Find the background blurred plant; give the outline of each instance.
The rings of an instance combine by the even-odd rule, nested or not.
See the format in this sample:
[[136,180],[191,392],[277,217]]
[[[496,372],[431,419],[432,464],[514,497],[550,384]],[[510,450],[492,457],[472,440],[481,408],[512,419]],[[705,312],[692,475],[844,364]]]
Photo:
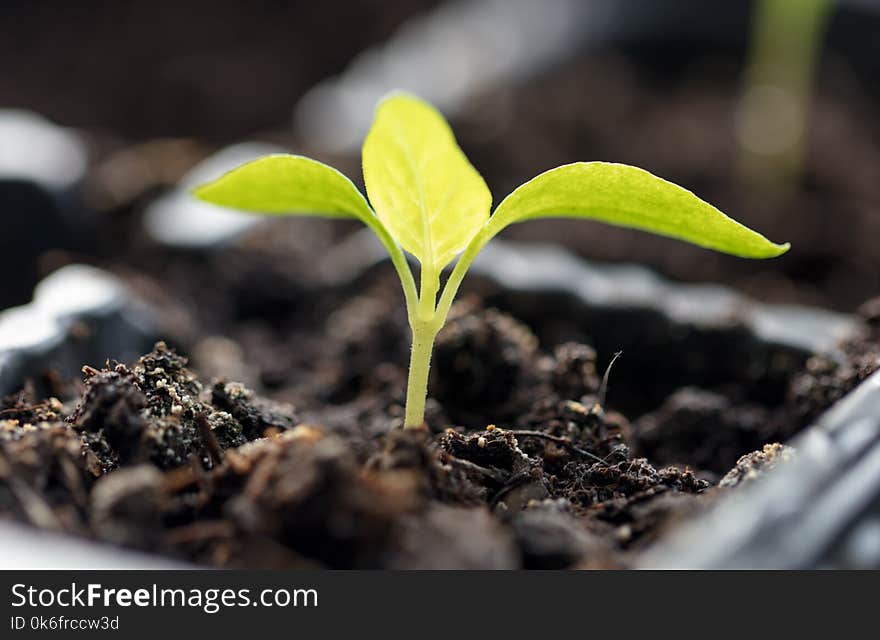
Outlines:
[[756,5],[749,65],[746,71],[746,80],[737,123],[737,138],[741,149],[740,172],[747,183],[784,191],[800,177],[816,67],[827,22],[833,0],[763,0]]

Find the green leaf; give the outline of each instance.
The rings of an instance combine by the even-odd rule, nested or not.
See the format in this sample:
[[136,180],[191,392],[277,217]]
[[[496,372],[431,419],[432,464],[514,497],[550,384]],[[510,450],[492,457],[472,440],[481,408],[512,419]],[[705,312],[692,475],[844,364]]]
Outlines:
[[352,217],[360,220],[374,232],[388,252],[401,281],[408,308],[414,308],[418,297],[410,270],[403,253],[353,183],[336,169],[319,162],[302,156],[278,154],[266,156],[242,165],[213,181],[197,187],[192,193],[195,197],[212,204],[259,213],[280,215],[287,214],[315,215],[327,217]]
[[365,199],[350,180],[337,170],[322,163],[302,156],[277,154],[268,156],[246,163],[211,182],[200,186],[193,191],[194,195],[203,201],[226,207],[266,214],[292,214],[315,215],[327,217],[354,217],[373,227],[376,223],[375,217]]
[[439,271],[463,249],[488,218],[491,201],[491,195],[484,181],[459,148],[448,124],[434,108],[417,98],[403,94],[395,94],[382,101],[377,108],[374,121],[363,146],[363,169],[368,196],[380,220],[403,248],[414,256],[425,266]]
[[689,191],[639,168],[614,163],[590,162],[565,165],[543,173],[519,187],[498,206],[487,227],[488,238],[497,233],[510,224],[545,217],[572,217],[596,220],[614,225],[647,231],[692,243],[699,246],[746,258],[771,258],[785,253],[789,248],[788,244],[776,244],[727,216]]

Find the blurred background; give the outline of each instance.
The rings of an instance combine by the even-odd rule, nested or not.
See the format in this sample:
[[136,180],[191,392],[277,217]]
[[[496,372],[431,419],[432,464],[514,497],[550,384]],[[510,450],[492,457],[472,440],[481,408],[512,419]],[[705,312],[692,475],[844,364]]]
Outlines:
[[[674,279],[726,283],[764,300],[807,303],[848,311],[879,291],[880,253],[874,244],[880,230],[880,3],[870,0],[788,0],[705,2],[698,0],[362,0],[354,2],[192,1],[69,2],[6,0],[0,5],[0,264],[0,308],[28,301],[38,278],[70,261],[143,269],[161,248],[201,246],[223,242],[249,228],[250,221],[214,218],[173,190],[201,161],[203,179],[261,151],[281,149],[308,154],[336,164],[359,182],[359,146],[377,98],[392,88],[409,89],[436,103],[451,119],[465,151],[487,179],[497,201],[522,182],[553,166],[580,159],[633,163],[683,185],[774,240],[792,242],[794,249],[781,260],[759,263],[738,260],[631,231],[554,220],[520,226],[504,234],[521,240],[554,241],[595,260],[643,263]],[[339,239],[356,228],[342,223],[307,221]],[[298,220],[285,222],[292,238],[313,233]]]

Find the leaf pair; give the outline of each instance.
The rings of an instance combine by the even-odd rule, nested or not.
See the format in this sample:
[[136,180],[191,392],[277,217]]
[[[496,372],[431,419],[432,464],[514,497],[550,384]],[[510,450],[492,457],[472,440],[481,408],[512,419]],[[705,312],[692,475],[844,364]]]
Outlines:
[[269,214],[306,214],[360,219],[377,233],[387,246],[394,241],[436,274],[474,241],[482,245],[509,224],[544,217],[576,217],[649,231],[741,257],[754,258],[776,257],[788,250],[789,244],[778,245],[730,218],[685,189],[635,167],[601,162],[575,163],[552,169],[525,183],[503,200],[490,218],[491,195],[485,183],[458,146],[449,125],[434,108],[413,96],[395,93],[380,103],[363,147],[363,168],[366,187],[372,208],[348,178],[336,170],[315,160],[295,155],[272,155],[246,164],[195,190],[197,198],[223,206]]

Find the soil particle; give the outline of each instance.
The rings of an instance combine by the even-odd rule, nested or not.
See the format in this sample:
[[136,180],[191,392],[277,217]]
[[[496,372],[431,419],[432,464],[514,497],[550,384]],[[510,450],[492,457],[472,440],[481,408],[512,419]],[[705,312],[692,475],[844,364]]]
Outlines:
[[532,503],[529,507],[513,515],[509,522],[522,556],[522,567],[529,569],[555,569],[568,567],[588,556],[606,555],[610,550],[609,545],[594,533],[588,532],[582,523],[570,513],[565,500],[545,500]]
[[70,419],[73,426],[83,434],[83,439],[100,461],[105,471],[114,468],[120,463],[124,464],[134,461],[143,448],[148,423],[141,413],[147,408],[147,398],[138,385],[135,374],[122,365],[110,370],[88,373],[83,400]]
[[743,456],[737,461],[736,466],[723,476],[718,486],[728,488],[737,487],[743,484],[751,482],[760,477],[766,472],[789,461],[796,455],[792,447],[776,443],[766,445],[760,450],[752,452]]
[[[588,518],[588,529],[604,532],[609,524],[616,526],[631,525],[637,519],[632,513],[633,507],[668,492],[697,494],[709,487],[709,483],[696,477],[690,470],[669,467],[657,470],[644,459],[625,459],[625,448],[615,450],[615,455],[624,459],[615,463],[570,451],[564,445],[565,439],[547,441],[537,432],[522,433],[495,428],[466,436],[453,431],[447,432],[440,440],[440,446],[451,455],[472,465],[473,478],[486,487],[486,497],[502,517],[514,515],[529,505],[547,496],[571,504],[573,511]],[[662,521],[656,516],[620,541],[628,546],[637,538],[648,533]],[[541,446],[519,449],[519,439],[542,442]]]
[[[0,421],[14,421],[18,424],[35,424],[54,421],[65,414],[65,407],[57,397],[50,397],[43,401],[38,401],[35,396],[35,390],[33,384],[27,384],[20,392],[7,397],[0,400]],[[21,430],[9,429],[0,433],[0,437],[6,437],[15,432],[21,433]]]
[[[212,387],[211,402],[215,407],[228,414],[242,427],[237,433],[242,433],[246,439],[250,440],[264,436],[268,430],[281,431],[292,428],[297,421],[292,407],[283,405],[258,397],[249,389],[240,384],[232,382],[218,382]],[[233,437],[230,433],[231,428],[227,428],[218,435],[228,438]],[[229,441],[224,448],[242,443]],[[224,423],[228,425],[235,423],[226,419]]]
[[[531,410],[519,420],[524,428],[520,435],[525,450],[531,454],[540,454],[552,470],[573,460],[585,459],[589,462],[600,460],[614,462],[628,458],[628,444],[632,429],[625,417],[613,411],[606,412],[593,397],[585,396],[587,403],[551,398],[537,399]],[[544,435],[530,435],[535,433]]]
[[236,383],[217,383],[210,395],[203,392],[203,385],[187,367],[187,360],[159,342],[152,352],[143,356],[132,369],[118,363],[101,371],[89,369],[83,399],[69,420],[73,427],[82,433],[83,441],[100,462],[105,472],[122,465],[150,462],[165,470],[185,465],[194,457],[208,469],[217,462],[218,450],[237,446],[263,435],[266,430],[282,431],[296,424],[294,408],[255,398],[250,390]]
[[468,479],[478,487],[478,493],[498,512],[517,511],[524,507],[530,500],[543,498],[548,495],[544,483],[540,460],[527,456],[519,447],[514,434],[491,426],[485,431],[470,435],[465,435],[450,429],[438,439],[438,445],[445,453],[441,460],[465,473]]
[[524,392],[528,389],[534,361],[537,354],[537,340],[528,328],[509,315],[492,308],[475,310],[475,301],[465,301],[454,306],[447,324],[437,337],[432,362],[432,378],[430,393],[443,407],[453,423],[484,426],[487,418],[503,421],[511,418],[520,412],[527,400]]
[[657,469],[644,460],[637,458],[611,465],[596,463],[589,465],[568,464],[562,473],[551,478],[551,492],[552,496],[565,497],[572,505],[574,512],[586,517],[585,524],[589,530],[614,542],[614,546],[623,549],[634,549],[653,541],[670,519],[695,504],[690,494],[699,495],[710,486],[708,482],[699,479],[690,471],[672,467]]
[[149,409],[154,416],[176,415],[187,409],[191,409],[194,402],[201,392],[201,385],[196,379],[194,374],[187,369],[187,359],[167,347],[164,342],[159,342],[152,352],[142,357],[131,372],[136,378],[136,382],[147,396]]
[[794,376],[788,390],[787,407],[793,418],[789,429],[776,437],[783,441],[799,428],[809,424],[831,405],[880,368],[880,298],[873,298],[859,307],[858,314],[865,322],[866,327],[860,335],[844,341],[839,346],[837,353],[828,355],[818,354],[810,358],[801,372]]
[[[389,538],[395,519],[418,504],[417,480],[411,472],[403,471],[376,472],[362,469],[351,450],[340,438],[293,430],[281,435],[253,442],[227,454],[228,464],[219,467],[208,476],[200,512],[225,514],[236,527],[248,536],[275,539],[302,555],[336,567],[361,567],[378,566],[382,551],[389,543]],[[229,488],[242,487],[229,498]],[[192,518],[204,517],[202,513],[194,512]]]
[[615,521],[633,499],[638,500],[668,490],[673,490],[691,493],[698,493],[709,487],[709,483],[696,477],[689,469],[682,470],[677,467],[655,468],[644,458],[637,458],[611,465],[596,463],[588,467],[569,467],[569,478],[557,478],[557,491],[567,492],[583,506],[599,506],[602,510],[604,519]]
[[[514,434],[502,429],[493,428],[467,436],[450,429],[439,438],[439,446],[457,460],[466,460],[479,467],[491,471],[502,472],[508,475],[523,472],[533,464],[532,460],[521,451]],[[504,476],[493,473],[483,473],[484,477],[491,479]]]
[[412,472],[419,480],[419,491],[423,496],[440,501],[472,506],[484,504],[488,498],[483,474],[489,473],[499,483],[503,482],[504,475],[478,466],[467,460],[452,456],[436,443],[433,436],[426,430],[410,430],[396,429],[385,435],[383,449],[375,453],[368,459],[365,467],[382,471],[405,470]]

